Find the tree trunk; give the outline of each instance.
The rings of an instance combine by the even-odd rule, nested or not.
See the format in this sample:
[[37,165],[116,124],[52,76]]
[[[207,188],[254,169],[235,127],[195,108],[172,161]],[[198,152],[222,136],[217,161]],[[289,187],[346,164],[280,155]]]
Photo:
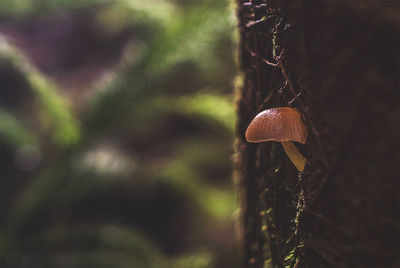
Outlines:
[[[308,0],[288,1],[237,0],[240,35],[240,62],[243,75],[243,82],[238,103],[237,150],[239,158],[237,164],[241,205],[241,224],[244,267],[400,267],[399,255],[399,138],[399,48],[399,7],[396,1],[312,1]],[[285,154],[281,144],[274,142],[255,144],[247,143],[244,136],[247,126],[255,115],[263,109],[280,106],[296,107],[303,115],[310,134],[306,144],[295,144],[308,160],[304,172],[299,173]]]

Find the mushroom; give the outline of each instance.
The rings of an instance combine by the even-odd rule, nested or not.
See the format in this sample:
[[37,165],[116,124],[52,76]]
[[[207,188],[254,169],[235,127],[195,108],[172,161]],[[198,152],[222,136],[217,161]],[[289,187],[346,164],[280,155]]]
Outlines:
[[306,142],[308,131],[301,118],[300,112],[294,108],[286,107],[278,107],[265,110],[256,115],[256,117],[252,120],[247,129],[245,135],[247,141],[250,142],[256,143],[268,141],[277,141],[281,143],[288,157],[299,171],[303,171],[306,163],[306,159],[297,149],[292,140],[303,144]]

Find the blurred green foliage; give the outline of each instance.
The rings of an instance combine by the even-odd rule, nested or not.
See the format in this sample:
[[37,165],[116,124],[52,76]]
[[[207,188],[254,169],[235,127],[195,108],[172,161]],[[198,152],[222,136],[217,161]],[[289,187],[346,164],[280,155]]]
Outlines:
[[36,137],[29,132],[15,117],[6,111],[0,109],[0,131],[2,142],[6,143],[13,147],[21,146],[25,144],[29,144],[36,143]]
[[[65,145],[72,144],[78,141],[79,137],[79,131],[76,121],[70,112],[67,106],[66,101],[58,92],[57,88],[47,79],[34,68],[23,55],[23,53],[12,47],[4,40],[0,41],[2,42],[0,48],[0,57],[4,63],[14,69],[23,76],[27,83],[29,88],[33,91],[40,105],[38,105],[42,123],[51,129],[55,142],[61,145]],[[17,131],[15,134],[18,135]]]
[[119,1],[88,0],[84,1],[65,0],[27,1],[8,0],[0,2],[0,21],[27,21],[60,13],[72,15],[83,10],[93,15],[97,29],[109,40],[128,28],[135,33],[118,66],[108,71],[109,80],[99,76],[77,103],[50,76],[30,62],[27,53],[0,36],[0,75],[4,72],[23,88],[22,93],[12,100],[10,96],[15,84],[0,81],[0,146],[1,176],[0,267],[235,267],[232,213],[236,204],[231,178],[231,157],[235,116],[232,93],[232,83],[235,73],[233,32],[235,21],[229,1],[135,0]]

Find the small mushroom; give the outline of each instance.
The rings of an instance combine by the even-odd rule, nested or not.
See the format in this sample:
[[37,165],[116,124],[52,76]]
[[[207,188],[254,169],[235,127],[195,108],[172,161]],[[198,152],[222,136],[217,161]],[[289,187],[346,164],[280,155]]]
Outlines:
[[297,149],[292,140],[303,144],[305,143],[308,135],[308,131],[301,118],[301,114],[296,109],[288,107],[279,107],[265,110],[256,115],[256,116],[249,125],[246,131],[245,137],[248,142],[258,143],[268,141],[277,141],[281,143],[288,157],[299,171],[303,171],[306,163],[306,159]]

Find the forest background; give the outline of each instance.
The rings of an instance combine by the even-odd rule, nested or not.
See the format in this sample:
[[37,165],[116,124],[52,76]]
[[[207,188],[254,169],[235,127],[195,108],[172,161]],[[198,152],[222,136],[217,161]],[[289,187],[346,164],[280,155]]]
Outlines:
[[232,179],[233,134],[235,123],[233,88],[236,73],[234,32],[235,26],[234,8],[229,1],[155,0],[106,1],[102,0],[53,0],[35,1],[1,0],[0,8],[0,267],[233,267],[237,261],[235,256],[234,211],[237,204]]

